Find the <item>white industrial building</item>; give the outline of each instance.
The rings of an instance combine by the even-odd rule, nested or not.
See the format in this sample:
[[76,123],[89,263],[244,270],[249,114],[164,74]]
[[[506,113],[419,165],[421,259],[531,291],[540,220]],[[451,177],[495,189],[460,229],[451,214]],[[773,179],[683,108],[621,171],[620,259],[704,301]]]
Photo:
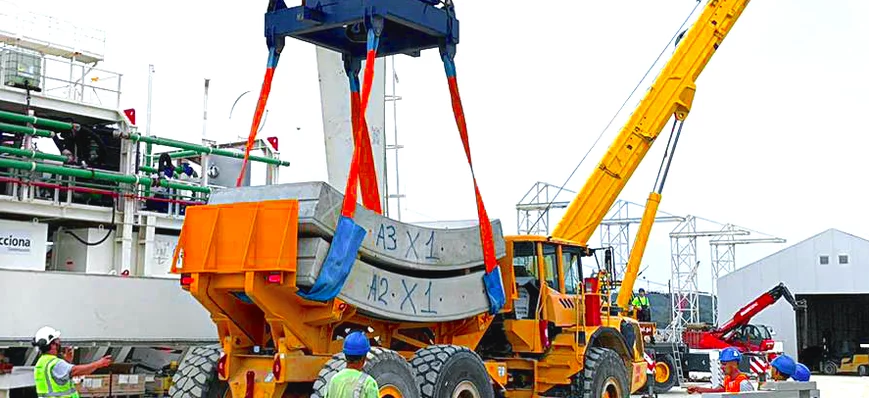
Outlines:
[[783,342],[785,352],[790,355],[799,356],[799,360],[811,366],[821,351],[826,337],[830,352],[844,354],[869,341],[869,244],[868,240],[834,229],[829,229],[718,279],[719,319],[727,319],[751,300],[782,282],[788,287],[798,300],[806,300],[807,308],[804,314],[797,314],[783,298],[778,302],[755,317],[751,323],[771,326],[775,332],[775,340]]

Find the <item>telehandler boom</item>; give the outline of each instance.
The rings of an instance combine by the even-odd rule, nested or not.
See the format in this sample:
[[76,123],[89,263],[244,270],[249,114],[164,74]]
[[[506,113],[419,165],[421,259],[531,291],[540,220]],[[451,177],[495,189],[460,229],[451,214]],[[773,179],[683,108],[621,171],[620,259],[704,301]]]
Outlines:
[[[589,238],[672,116],[683,122],[691,107],[697,78],[747,5],[748,0],[710,0],[693,26],[684,34],[674,53],[550,236],[502,236],[498,220],[463,229],[427,228],[386,219],[371,202],[362,177],[364,207],[355,203],[356,181],[348,182],[348,199],[324,182],[227,189],[212,194],[207,205],[188,208],[172,267],[183,287],[210,312],[221,341],[220,347],[197,347],[183,360],[170,395],[202,397],[229,393],[235,397],[324,396],[326,382],[343,366],[342,339],[352,330],[367,331],[373,346],[364,370],[378,381],[381,397],[403,398],[564,396],[569,397],[626,397],[647,384],[644,344],[637,322],[603,299],[599,280],[607,275],[583,277],[581,261],[597,252],[587,246]],[[351,87],[354,114],[364,114],[368,76],[360,87],[356,72],[363,57],[369,71],[373,57],[394,54],[418,55],[420,51],[438,47],[443,58],[459,127],[470,160],[453,59],[459,34],[452,1],[422,0],[306,0],[296,8],[271,0],[266,15],[266,36],[270,54],[261,103],[265,101],[285,35],[343,52]],[[663,180],[652,193],[632,257],[641,258],[663,186]],[[355,152],[351,177],[365,166],[367,132],[362,117],[354,119]],[[621,292],[628,295],[638,270],[634,260],[628,270]],[[481,220],[488,220],[477,191]]]

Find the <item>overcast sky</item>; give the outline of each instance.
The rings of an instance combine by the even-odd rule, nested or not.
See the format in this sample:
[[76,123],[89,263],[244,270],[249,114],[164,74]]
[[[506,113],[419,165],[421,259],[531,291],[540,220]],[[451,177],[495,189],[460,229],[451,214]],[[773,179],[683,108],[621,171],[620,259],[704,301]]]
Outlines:
[[[733,223],[788,240],[788,244],[742,245],[736,250],[739,267],[831,227],[869,238],[863,174],[867,169],[866,93],[869,88],[869,26],[863,20],[869,13],[869,1],[764,0],[752,2],[700,77],[692,113],[686,121],[660,209],[678,215],[692,214],[722,223]],[[456,1],[462,36],[457,58],[458,78],[468,121],[477,176],[490,216],[501,219],[506,233],[516,232],[516,204],[536,180],[561,185],[694,5],[695,0],[627,1],[574,1],[546,2],[558,8],[534,9],[534,2]],[[123,73],[122,108],[137,108],[142,130],[146,105],[148,63],[156,65],[152,134],[196,142],[201,131],[202,78],[211,78],[209,138],[227,140],[246,133],[254,105],[254,95],[245,96],[230,124],[227,114],[234,100],[245,90],[259,91],[267,55],[262,25],[266,2],[55,0],[27,2],[33,10],[106,31],[106,60],[100,67]],[[442,65],[434,49],[419,58],[397,57],[400,102],[398,117],[401,150],[401,189],[408,198],[402,203],[404,220],[476,219],[472,184],[452,114]],[[280,136],[282,157],[294,163],[280,175],[284,181],[326,180],[315,51],[311,45],[288,40],[273,86],[264,136]],[[657,224],[643,263],[650,281],[666,284],[670,274],[670,244],[667,234],[676,224]],[[667,139],[669,125],[620,197],[641,204],[652,188]],[[653,73],[566,187],[578,191],[649,84]],[[709,241],[700,239],[700,288],[710,289]],[[711,223],[697,229],[721,228]]]

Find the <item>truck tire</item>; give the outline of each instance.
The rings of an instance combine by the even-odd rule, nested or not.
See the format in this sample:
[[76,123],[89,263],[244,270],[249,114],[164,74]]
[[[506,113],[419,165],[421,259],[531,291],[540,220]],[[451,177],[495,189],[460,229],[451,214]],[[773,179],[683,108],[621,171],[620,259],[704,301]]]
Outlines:
[[465,347],[453,345],[434,345],[416,351],[411,361],[417,384],[423,398],[494,398],[494,391],[491,380],[482,359],[473,351]]
[[860,365],[858,368],[858,372],[859,376],[869,376],[869,366],[865,365]]
[[228,388],[228,383],[218,379],[217,372],[217,362],[222,352],[222,348],[218,345],[192,347],[184,357],[172,379],[173,384],[169,389],[169,398],[223,398]]
[[[367,356],[363,371],[375,379],[380,391],[380,397],[387,398],[419,398],[420,396],[410,364],[395,351],[378,347],[372,347]],[[325,398],[329,380],[340,371],[346,368],[346,360],[343,352],[335,355],[323,366],[313,386],[313,392],[310,398]]]
[[613,350],[605,348],[594,347],[588,349],[585,354],[585,360],[580,389],[580,397],[585,398],[599,397],[620,398],[630,398],[630,385],[625,364],[621,357]]
[[661,354],[656,355],[655,376],[654,378],[647,378],[647,384],[643,387],[642,392],[648,391],[648,383],[654,383],[653,390],[655,393],[662,394],[668,392],[677,384],[677,380],[675,360],[672,354]]

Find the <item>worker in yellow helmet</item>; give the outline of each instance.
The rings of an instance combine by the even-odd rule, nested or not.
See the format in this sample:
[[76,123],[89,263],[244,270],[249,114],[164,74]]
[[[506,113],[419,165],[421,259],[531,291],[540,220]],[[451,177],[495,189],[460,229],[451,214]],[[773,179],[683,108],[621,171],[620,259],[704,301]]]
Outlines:
[[371,376],[363,372],[367,354],[370,350],[370,344],[368,339],[362,331],[356,331],[349,334],[344,341],[343,351],[346,362],[346,368],[337,373],[330,379],[326,388],[326,398],[379,398],[379,391],[377,383]]
[[79,395],[75,388],[72,378],[78,376],[88,375],[101,368],[107,367],[112,364],[111,356],[106,356],[94,362],[83,365],[72,365],[72,352],[64,353],[64,358],[60,358],[61,352],[60,331],[48,326],[41,328],[36,332],[32,344],[38,348],[41,354],[34,369],[34,377],[36,390],[38,397],[67,398],[78,398]]

